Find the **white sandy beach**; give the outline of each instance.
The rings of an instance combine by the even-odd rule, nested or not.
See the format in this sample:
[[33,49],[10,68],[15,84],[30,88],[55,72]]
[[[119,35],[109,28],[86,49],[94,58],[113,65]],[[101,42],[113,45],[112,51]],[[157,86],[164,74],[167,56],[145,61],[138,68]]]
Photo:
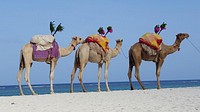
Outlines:
[[156,90],[158,89],[146,90],[140,90],[128,91],[130,90],[122,91],[100,92],[76,93],[61,93],[50,95],[41,95],[31,96],[33,95],[23,96],[0,97],[0,112],[200,112],[200,87],[193,88],[184,88],[166,89]]

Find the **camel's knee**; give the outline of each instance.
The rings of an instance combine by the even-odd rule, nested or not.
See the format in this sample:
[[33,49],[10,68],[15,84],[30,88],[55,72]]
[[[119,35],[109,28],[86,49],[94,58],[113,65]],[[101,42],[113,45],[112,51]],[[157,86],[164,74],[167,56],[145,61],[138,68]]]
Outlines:
[[108,79],[108,75],[104,75],[104,79],[107,80]]
[[27,76],[24,77],[24,78],[26,82],[29,82],[29,80]]
[[54,75],[50,75],[50,80],[54,80]]
[[134,75],[137,80],[138,76],[139,75],[134,74],[136,75]]
[[160,72],[156,72],[156,76],[159,77],[160,77]]
[[82,82],[82,76],[78,76],[79,81]]
[[21,81],[21,77],[18,75],[16,78],[19,84]]
[[135,78],[138,80],[140,80],[140,76],[135,74]]
[[78,77],[79,81],[83,81],[82,80],[83,69],[81,69],[80,68]]
[[20,81],[22,76],[23,69],[21,67],[18,72],[18,74],[16,78],[17,78],[17,81]]
[[128,74],[128,78],[131,79],[132,78],[132,74],[129,70]]
[[22,83],[21,82],[21,80],[18,76],[17,78],[18,84]]
[[73,82],[75,75],[73,72],[71,75],[71,79]]

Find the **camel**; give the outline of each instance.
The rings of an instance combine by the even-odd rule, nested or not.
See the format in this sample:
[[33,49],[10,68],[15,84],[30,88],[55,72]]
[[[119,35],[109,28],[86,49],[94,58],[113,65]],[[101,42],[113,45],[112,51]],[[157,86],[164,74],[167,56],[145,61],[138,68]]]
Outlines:
[[[128,76],[130,84],[131,91],[132,90],[134,89],[132,83],[132,69],[134,65],[135,67],[135,76],[136,78],[143,90],[145,89],[140,79],[140,75],[139,71],[140,65],[142,61],[142,60],[147,61],[154,61],[154,60],[156,57],[156,55],[148,55],[144,50],[142,47],[141,43],[136,43],[130,47],[129,54],[129,63]],[[158,58],[157,62],[153,62],[156,64],[156,69],[157,85],[157,89],[159,89],[161,88],[160,83],[160,74],[161,68],[164,62],[164,60],[167,56],[168,55],[173,53],[179,49],[181,43],[184,39],[189,37],[190,36],[186,33],[180,33],[176,35],[176,39],[173,45],[169,46],[170,45],[165,45],[163,42],[161,46],[162,49],[159,51],[157,56]]]
[[[100,53],[99,55],[96,50],[91,50],[88,44],[90,43],[88,43],[82,44],[77,50],[75,56],[74,67],[71,74],[71,78],[70,93],[73,93],[73,82],[74,78],[77,68],[79,68],[79,71],[78,78],[80,82],[83,92],[86,92],[86,90],[83,84],[82,77],[84,70],[85,67],[88,62],[97,63],[98,65],[98,87],[97,91],[101,92],[100,91],[100,82],[101,76],[102,66],[105,62],[104,80],[105,78],[106,86],[106,91],[110,91],[108,84],[108,70],[111,59],[112,58],[116,57],[121,49],[122,44],[123,40],[118,39],[117,41],[116,39],[116,45],[114,49],[109,49],[107,54],[106,54],[103,59]],[[96,47],[101,47],[98,45],[96,45]],[[95,42],[94,44],[96,44]]]
[[[45,62],[46,60],[47,59],[39,60],[33,60],[33,50],[32,45],[33,44],[29,43],[27,44],[21,49],[20,58],[20,62],[18,74],[17,78],[20,91],[20,95],[24,95],[21,84],[21,78],[23,70],[26,69],[25,72],[25,79],[33,95],[37,95],[36,94],[31,85],[30,80],[29,73],[30,75],[30,69],[32,65],[32,61]],[[73,50],[75,50],[75,47],[79,44],[84,42],[84,40],[83,39],[76,36],[74,37],[73,37],[71,42],[69,46],[65,48],[59,47],[59,49],[60,57],[64,57],[67,56],[72,53]],[[52,94],[54,93],[53,86],[54,72],[56,64],[58,60],[58,58],[52,58],[50,61],[50,92]]]

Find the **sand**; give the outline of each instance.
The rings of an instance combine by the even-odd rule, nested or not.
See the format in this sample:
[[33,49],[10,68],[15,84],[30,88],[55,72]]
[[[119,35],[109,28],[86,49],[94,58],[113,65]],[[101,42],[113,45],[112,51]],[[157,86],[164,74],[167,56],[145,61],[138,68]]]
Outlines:
[[30,95],[24,96],[0,97],[0,112],[200,112],[200,87],[193,88],[181,88],[163,89],[159,90],[155,89],[143,90],[136,90],[132,91],[128,90],[122,91],[101,92],[75,93],[59,93],[51,95],[50,94],[44,95],[38,95],[34,96]]

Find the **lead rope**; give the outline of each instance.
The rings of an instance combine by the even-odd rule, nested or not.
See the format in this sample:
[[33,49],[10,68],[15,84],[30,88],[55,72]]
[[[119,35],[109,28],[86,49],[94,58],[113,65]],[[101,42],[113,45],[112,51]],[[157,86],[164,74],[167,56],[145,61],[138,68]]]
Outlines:
[[187,39],[192,46],[196,49],[199,54],[200,54],[200,50],[187,38]]
[[128,55],[127,57],[123,51],[123,49],[121,49],[123,55],[125,59],[128,59]]

